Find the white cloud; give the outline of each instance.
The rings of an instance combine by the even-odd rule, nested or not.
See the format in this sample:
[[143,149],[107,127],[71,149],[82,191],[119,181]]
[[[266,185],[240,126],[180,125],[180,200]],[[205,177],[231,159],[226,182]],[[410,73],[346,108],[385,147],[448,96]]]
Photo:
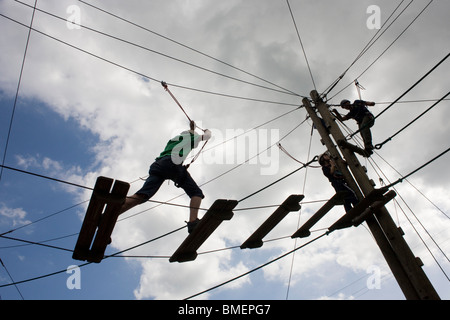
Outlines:
[[[212,258],[203,259],[201,256],[195,262],[179,264],[168,264],[167,261],[152,261],[142,263],[143,267],[143,272],[141,276],[140,287],[135,290],[135,295],[137,299],[153,298],[156,299],[183,299],[229,279],[237,275],[244,273],[247,269],[242,262],[232,266],[228,264],[229,257],[225,254],[219,254]],[[244,284],[249,282],[249,278],[244,278],[226,287],[227,290],[241,288]],[[195,299],[207,299],[210,294],[205,294]]]
[[332,297],[324,296],[321,297],[317,300],[354,300],[354,297],[352,296],[347,296],[343,293],[338,293],[336,297]]
[[7,207],[4,203],[0,203],[0,225],[4,226],[15,227],[21,226],[30,223],[30,221],[26,219],[27,212],[22,209],[24,208],[11,208]]

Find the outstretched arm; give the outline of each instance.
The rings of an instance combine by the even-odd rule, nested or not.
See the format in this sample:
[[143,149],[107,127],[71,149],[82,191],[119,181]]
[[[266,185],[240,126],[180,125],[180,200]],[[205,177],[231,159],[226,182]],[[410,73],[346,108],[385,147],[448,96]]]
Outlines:
[[346,120],[348,120],[348,118],[346,116],[342,117],[342,115],[335,109],[332,110],[332,111],[335,115],[338,120],[342,122]]

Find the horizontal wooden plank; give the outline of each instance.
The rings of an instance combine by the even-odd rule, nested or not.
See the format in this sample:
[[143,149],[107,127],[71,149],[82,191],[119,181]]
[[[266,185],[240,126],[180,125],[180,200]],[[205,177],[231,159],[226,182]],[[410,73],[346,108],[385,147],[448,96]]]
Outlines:
[[232,211],[239,202],[235,200],[228,200],[220,199],[215,201],[208,211],[205,214],[198,224],[169,259],[170,262],[183,262],[195,260],[197,256],[197,250],[209,237],[224,220],[229,220],[234,216]]
[[371,192],[362,200],[331,226],[329,227],[329,231],[333,231],[337,229],[341,229],[350,227],[353,225],[352,220],[356,217],[360,215],[370,206],[376,201],[383,200],[383,194],[387,192],[387,188],[382,188],[380,189],[375,189]]
[[310,236],[310,228],[312,227],[326,215],[334,206],[342,204],[346,194],[346,192],[338,192],[331,198],[309,219],[290,237],[295,238],[299,237],[302,238]]
[[352,219],[352,225],[356,227],[357,226],[358,226],[362,223],[371,215],[376,213],[379,209],[385,205],[390,201],[396,196],[396,192],[392,190],[391,190],[383,196],[383,199],[374,202],[359,215]]
[[282,221],[289,212],[298,211],[301,207],[299,203],[304,197],[304,195],[290,195],[263,223],[240,247],[241,249],[250,248],[260,248],[263,244],[263,238],[278,224]]

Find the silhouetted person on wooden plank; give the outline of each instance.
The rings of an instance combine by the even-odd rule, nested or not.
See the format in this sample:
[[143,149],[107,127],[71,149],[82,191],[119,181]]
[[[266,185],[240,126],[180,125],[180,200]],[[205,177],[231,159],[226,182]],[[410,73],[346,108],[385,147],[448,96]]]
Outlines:
[[200,141],[208,141],[211,137],[211,131],[205,130],[204,134],[200,135],[195,132],[195,121],[190,121],[190,131],[185,131],[168,141],[164,150],[150,167],[149,172],[149,176],[146,180],[142,188],[132,196],[127,197],[126,201],[122,207],[120,214],[132,208],[145,202],[155,195],[164,181],[168,179],[173,180],[176,186],[183,189],[190,198],[190,215],[188,223],[188,230],[189,234],[199,222],[198,216],[198,212],[201,202],[204,197],[203,193],[191,176],[187,170],[187,166],[182,165],[190,151],[197,147]]

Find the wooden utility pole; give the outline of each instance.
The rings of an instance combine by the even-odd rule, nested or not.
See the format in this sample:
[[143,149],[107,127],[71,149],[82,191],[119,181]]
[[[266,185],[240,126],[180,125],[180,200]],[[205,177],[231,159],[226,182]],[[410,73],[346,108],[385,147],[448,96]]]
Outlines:
[[[407,299],[424,300],[436,300],[440,299],[437,293],[421,267],[422,265],[420,259],[415,257],[405,240],[404,241],[402,229],[397,227],[385,206],[375,208],[366,208],[372,211],[365,220],[401,289]],[[343,134],[336,122],[336,117],[329,111],[329,107],[314,89],[311,93],[312,102],[316,105],[313,107],[307,98],[303,99],[303,104],[322,138],[322,142],[327,148],[338,169],[342,172],[348,184],[355,192],[360,201],[375,190],[373,181],[370,180],[355,154],[349,147]]]

